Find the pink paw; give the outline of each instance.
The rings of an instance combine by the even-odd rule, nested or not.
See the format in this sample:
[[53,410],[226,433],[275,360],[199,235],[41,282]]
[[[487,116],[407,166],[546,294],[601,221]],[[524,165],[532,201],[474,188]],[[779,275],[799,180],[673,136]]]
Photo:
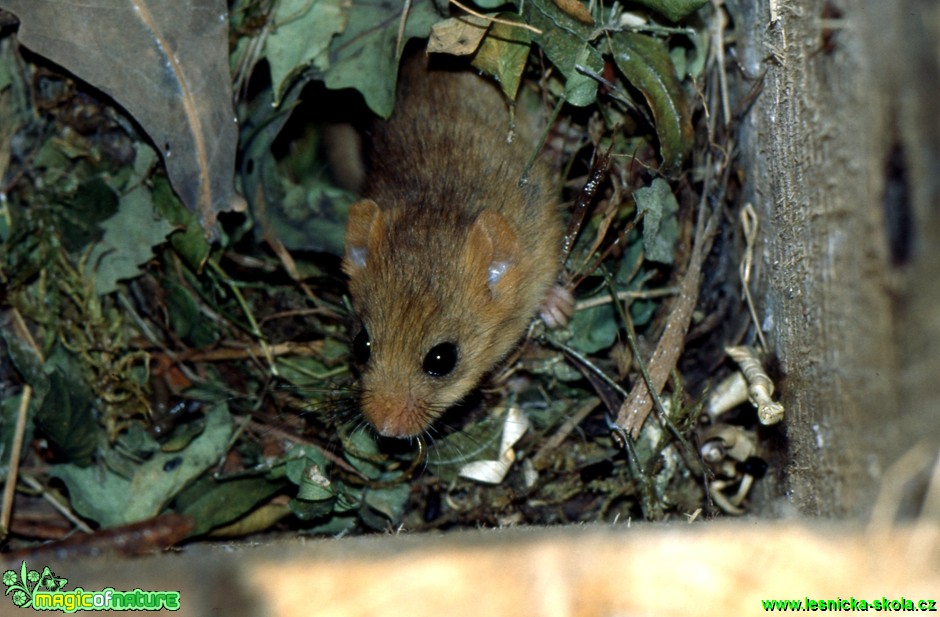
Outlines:
[[575,306],[574,299],[570,291],[566,288],[558,284],[556,284],[547,292],[539,312],[541,318],[549,328],[556,328],[566,326],[573,314]]

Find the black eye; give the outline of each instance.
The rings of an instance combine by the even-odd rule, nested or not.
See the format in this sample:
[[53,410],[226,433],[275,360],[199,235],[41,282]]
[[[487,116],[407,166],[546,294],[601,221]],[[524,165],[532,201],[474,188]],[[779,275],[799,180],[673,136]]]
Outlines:
[[450,373],[455,368],[458,358],[457,347],[454,343],[446,342],[437,345],[432,348],[425,357],[423,363],[423,368],[426,373],[433,377],[442,377]]
[[368,332],[364,326],[358,333],[353,340],[352,349],[355,360],[360,364],[364,364],[369,360],[371,353],[371,341]]

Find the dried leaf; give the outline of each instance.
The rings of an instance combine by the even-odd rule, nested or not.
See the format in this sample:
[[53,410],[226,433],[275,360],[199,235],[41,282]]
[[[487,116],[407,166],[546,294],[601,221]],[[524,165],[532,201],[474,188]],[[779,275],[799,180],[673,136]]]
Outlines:
[[427,48],[428,53],[448,53],[454,55],[467,55],[475,52],[486,34],[490,24],[488,20],[470,15],[446,19],[433,25]]
[[125,108],[144,129],[160,151],[175,190],[188,208],[199,212],[204,229],[211,231],[219,212],[240,208],[234,194],[233,175],[237,134],[228,61],[228,24],[225,0],[167,2],[160,0],[97,0],[91,3],[80,0],[0,0],[0,8],[16,13],[21,23],[18,36],[21,43],[65,68],[107,94]]
[[588,25],[593,26],[595,22],[593,17],[586,7],[578,0],[553,0],[561,10],[581,23]]
[[466,478],[489,484],[498,484],[502,482],[516,458],[513,447],[529,429],[531,425],[530,421],[521,408],[511,406],[503,421],[503,430],[500,444],[498,460],[479,460],[468,463],[460,469],[459,475]]

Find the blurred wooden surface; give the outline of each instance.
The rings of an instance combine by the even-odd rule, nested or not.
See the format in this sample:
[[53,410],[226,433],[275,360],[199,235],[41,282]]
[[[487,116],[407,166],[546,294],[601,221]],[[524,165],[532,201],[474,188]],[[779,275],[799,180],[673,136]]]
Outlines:
[[620,616],[754,615],[764,613],[761,600],[914,599],[940,599],[940,526],[934,524],[873,532],[857,526],[764,522],[740,520],[697,524],[592,526],[469,531],[460,533],[362,537],[337,540],[310,540],[296,537],[262,546],[200,545],[181,552],[134,560],[104,558],[28,564],[30,568],[50,567],[57,575],[69,578],[69,589],[178,590],[182,593],[180,615],[203,617],[209,615],[274,617],[327,616],[340,617],[409,616]]

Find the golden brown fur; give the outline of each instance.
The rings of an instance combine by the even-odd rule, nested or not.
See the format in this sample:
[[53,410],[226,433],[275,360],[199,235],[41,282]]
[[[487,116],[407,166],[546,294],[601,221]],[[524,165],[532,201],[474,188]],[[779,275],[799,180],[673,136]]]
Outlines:
[[[532,142],[521,137],[508,144],[509,112],[498,88],[473,73],[429,70],[423,57],[407,62],[402,70],[396,110],[391,119],[375,127],[364,199],[353,206],[347,229],[345,267],[356,316],[371,338],[371,355],[361,374],[362,410],[367,420],[384,436],[405,437],[419,435],[445,410],[462,399],[516,344],[558,276],[562,229],[556,190],[545,165],[537,162],[523,187],[518,186],[525,165],[534,151]],[[429,349],[443,342],[454,342],[458,349],[458,362],[452,373],[437,378],[426,374],[421,365]],[[491,277],[490,270],[505,265],[505,273]]]

